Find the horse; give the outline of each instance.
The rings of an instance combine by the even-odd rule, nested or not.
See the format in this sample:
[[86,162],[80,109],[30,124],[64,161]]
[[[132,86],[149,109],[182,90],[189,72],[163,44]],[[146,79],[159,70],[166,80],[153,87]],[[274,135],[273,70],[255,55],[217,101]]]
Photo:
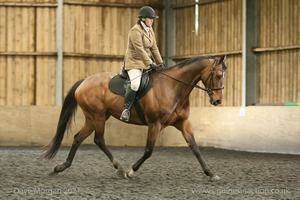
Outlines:
[[[130,170],[125,171],[118,161],[106,146],[104,138],[105,122],[112,116],[119,120],[123,107],[124,98],[111,92],[108,87],[109,81],[117,74],[110,72],[103,72],[90,76],[86,79],[77,81],[70,89],[65,98],[62,107],[55,135],[49,144],[45,147],[45,151],[43,157],[50,160],[57,154],[66,131],[70,126],[72,119],[75,115],[76,110],[79,104],[84,114],[85,121],[83,126],[78,133],[74,135],[73,142],[70,151],[66,160],[55,167],[52,173],[56,174],[63,171],[71,166],[73,159],[78,148],[84,140],[94,132],[94,142],[105,154],[109,159],[119,176],[123,178],[132,178],[134,174],[140,167],[152,154],[158,134],[167,126],[173,126],[179,130],[200,164],[205,175],[209,176],[211,181],[218,181],[220,178],[212,172],[206,163],[199,149],[195,140],[191,121],[189,120],[190,108],[189,96],[194,88],[198,88],[207,92],[211,104],[216,106],[222,103],[222,97],[224,86],[224,79],[227,66],[225,65],[226,56],[212,58],[207,56],[196,56],[185,60],[171,67],[155,71],[151,73],[153,79],[152,86],[145,96],[139,99],[140,104],[143,110],[145,121],[140,118],[134,108],[131,108],[131,114],[130,121],[125,123],[148,126],[148,132],[145,150],[143,155],[137,162],[132,165]],[[205,87],[197,86],[200,79]]]

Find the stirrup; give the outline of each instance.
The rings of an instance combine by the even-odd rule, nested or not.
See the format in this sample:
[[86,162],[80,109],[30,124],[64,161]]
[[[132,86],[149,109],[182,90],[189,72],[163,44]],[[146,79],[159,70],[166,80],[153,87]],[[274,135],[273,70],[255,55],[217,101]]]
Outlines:
[[120,117],[120,120],[127,122],[129,121],[130,117],[130,111],[128,109],[124,109]]

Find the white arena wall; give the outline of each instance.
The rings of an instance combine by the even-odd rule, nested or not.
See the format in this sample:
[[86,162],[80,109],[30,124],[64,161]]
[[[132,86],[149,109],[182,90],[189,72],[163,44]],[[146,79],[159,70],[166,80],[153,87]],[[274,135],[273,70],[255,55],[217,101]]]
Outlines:
[[[244,151],[276,153],[300,154],[300,107],[268,106],[250,106],[241,111],[240,107],[195,107],[191,108],[190,120],[192,121],[196,140],[200,147],[212,147]],[[61,108],[57,106],[0,106],[0,146],[44,146],[51,140],[54,135]],[[107,122],[105,137],[107,145],[114,146],[144,146],[146,141],[147,127],[125,124],[111,117]],[[172,127],[167,127],[159,136],[156,146],[187,146],[180,132],[176,129]],[[65,135],[63,145],[70,145],[73,139],[73,135],[80,129],[83,122],[83,115],[80,108],[78,108],[75,121],[72,125],[71,133]],[[83,143],[88,144],[93,144],[93,134]]]

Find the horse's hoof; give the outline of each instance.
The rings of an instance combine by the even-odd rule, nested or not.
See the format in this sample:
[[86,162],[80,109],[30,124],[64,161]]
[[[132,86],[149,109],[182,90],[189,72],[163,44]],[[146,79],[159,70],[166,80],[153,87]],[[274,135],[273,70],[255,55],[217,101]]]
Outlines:
[[61,165],[57,165],[54,169],[54,173],[58,173],[61,172],[65,170],[65,169],[66,168]]
[[123,179],[127,179],[128,178],[126,172],[123,170],[117,170],[116,173],[119,177]]
[[59,173],[54,171],[52,172],[51,172],[47,175],[51,176],[55,176]]
[[220,177],[216,175],[215,175],[209,179],[213,182],[217,182],[220,181]]
[[134,174],[134,171],[131,169],[130,171],[126,172],[127,177],[129,178],[133,178]]
[[64,162],[60,164],[55,167],[54,170],[55,173],[58,173],[63,171],[69,167],[70,167],[70,164],[66,162]]

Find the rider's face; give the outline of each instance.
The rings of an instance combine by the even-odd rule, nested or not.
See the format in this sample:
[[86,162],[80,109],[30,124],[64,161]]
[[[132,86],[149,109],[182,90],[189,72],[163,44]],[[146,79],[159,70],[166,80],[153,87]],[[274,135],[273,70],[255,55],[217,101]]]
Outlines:
[[152,27],[152,26],[154,19],[152,18],[145,18],[145,23],[148,27]]

